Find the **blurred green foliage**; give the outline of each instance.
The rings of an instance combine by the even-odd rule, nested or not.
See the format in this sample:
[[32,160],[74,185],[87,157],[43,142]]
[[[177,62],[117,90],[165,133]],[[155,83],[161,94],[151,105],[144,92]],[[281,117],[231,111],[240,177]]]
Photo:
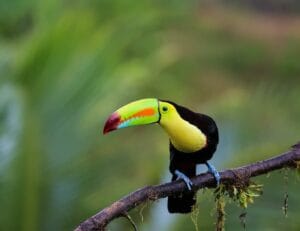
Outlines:
[[[134,128],[102,136],[101,131],[105,119],[116,108],[135,99],[150,97],[168,99],[213,116],[220,127],[221,142],[213,161],[220,169],[242,165],[280,153],[299,140],[300,119],[300,39],[300,15],[286,10],[284,15],[272,12],[264,14],[245,8],[223,4],[192,1],[110,1],[104,0],[50,1],[17,0],[0,2],[0,230],[71,230],[83,220],[119,198],[140,187],[167,181],[168,153],[167,137],[159,128],[150,127]],[[247,209],[246,225],[249,230],[299,230],[299,180],[290,171],[287,183],[284,179],[284,173],[279,172],[267,177],[259,177],[257,181],[265,185],[263,195]],[[195,230],[190,216],[171,215],[167,213],[165,200],[145,206],[143,210],[144,220],[140,217],[140,207],[131,213],[141,230]],[[199,210],[198,225],[200,230],[212,230],[215,222],[213,196],[210,190],[199,194]],[[238,216],[243,211],[233,204],[226,206],[226,230],[242,230]],[[121,219],[111,223],[110,230],[130,230],[130,224]],[[284,217],[281,210],[286,189],[289,194],[288,218]]]

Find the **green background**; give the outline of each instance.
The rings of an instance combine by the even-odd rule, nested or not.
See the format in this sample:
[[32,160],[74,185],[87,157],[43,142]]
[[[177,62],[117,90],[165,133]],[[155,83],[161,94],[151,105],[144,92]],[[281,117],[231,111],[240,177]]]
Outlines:
[[[211,162],[220,170],[240,166],[281,153],[300,140],[300,7],[297,1],[216,1],[182,1],[84,0],[70,1],[46,0],[42,1],[28,0],[1,1],[0,6],[0,230],[72,230],[82,221],[119,198],[143,186],[169,181],[168,164],[168,138],[158,125],[126,129],[103,136],[102,129],[107,116],[120,106],[137,99],[151,97],[171,100],[192,109],[212,116],[218,124],[221,138],[219,148]],[[300,230],[300,196],[299,177],[292,171],[280,171],[266,176],[259,177],[254,181],[264,184],[264,194],[247,208],[246,225],[248,230]],[[165,199],[135,209],[130,213],[141,230],[196,230],[189,215],[168,215]],[[214,230],[215,217],[214,198],[210,190],[198,192],[199,209],[198,224],[200,230]],[[238,215],[245,211],[231,202],[226,209],[226,230],[243,230]],[[132,230],[127,220],[119,219],[111,223],[108,230]],[[286,189],[289,194],[288,218],[283,215],[282,208]]]

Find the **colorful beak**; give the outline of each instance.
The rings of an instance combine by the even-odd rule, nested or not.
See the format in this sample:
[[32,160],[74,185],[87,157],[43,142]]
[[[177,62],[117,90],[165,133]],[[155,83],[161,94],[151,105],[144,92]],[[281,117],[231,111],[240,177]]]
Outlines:
[[118,129],[132,126],[149,124],[158,122],[160,117],[159,110],[159,103],[158,99],[152,98],[148,98],[132,102],[120,108],[116,111],[108,118],[106,122],[103,131],[103,135],[111,131]]

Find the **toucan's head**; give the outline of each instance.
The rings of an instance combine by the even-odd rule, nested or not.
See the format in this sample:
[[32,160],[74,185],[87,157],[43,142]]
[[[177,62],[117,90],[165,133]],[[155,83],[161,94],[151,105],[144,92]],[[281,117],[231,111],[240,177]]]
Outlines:
[[[197,113],[193,112],[188,109],[169,101],[165,101],[154,98],[148,98],[132,102],[120,108],[111,115],[106,122],[103,131],[104,134],[117,129],[138,125],[143,125],[148,124],[159,123],[161,127],[165,130],[169,137],[171,142],[177,150],[188,153],[194,152],[199,150],[206,146],[207,142],[206,136],[204,133],[209,126],[216,127],[216,125],[210,121],[212,120],[201,116]],[[203,131],[198,127],[203,127],[205,131]]]
[[169,102],[159,100],[155,98],[147,98],[132,102],[120,108],[111,115],[107,120],[104,127],[103,132],[105,134],[111,131],[122,128],[138,125],[142,125],[155,123],[159,123],[162,125],[168,122],[173,117],[177,114],[174,106]]

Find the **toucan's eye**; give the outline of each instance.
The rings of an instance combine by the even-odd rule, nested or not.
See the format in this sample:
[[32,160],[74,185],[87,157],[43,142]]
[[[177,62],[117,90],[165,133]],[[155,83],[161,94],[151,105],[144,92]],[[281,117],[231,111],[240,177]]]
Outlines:
[[163,112],[167,112],[168,111],[168,107],[167,106],[163,106],[162,108]]

